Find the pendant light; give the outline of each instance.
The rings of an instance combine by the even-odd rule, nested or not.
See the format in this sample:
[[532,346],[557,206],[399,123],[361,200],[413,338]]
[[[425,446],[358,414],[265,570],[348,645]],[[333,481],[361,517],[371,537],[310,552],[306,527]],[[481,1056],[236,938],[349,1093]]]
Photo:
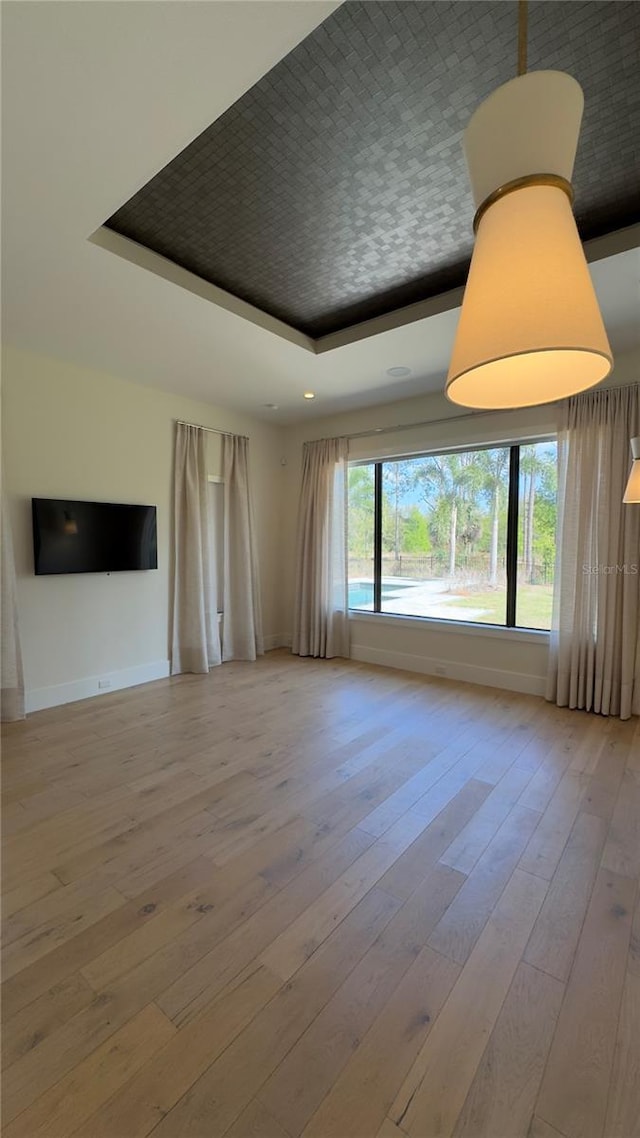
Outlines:
[[556,71],[526,72],[526,0],[519,0],[518,77],[498,88],[475,111],[464,134],[464,149],[477,210],[474,220],[475,244],[445,390],[451,402],[476,409],[506,409],[541,404],[567,397],[601,382],[612,371],[612,354],[572,211],[571,180],[584,101],[580,85],[569,75]]
[[623,503],[629,504],[634,503],[640,503],[640,435],[631,439],[630,443],[633,461],[626,488],[623,498]]

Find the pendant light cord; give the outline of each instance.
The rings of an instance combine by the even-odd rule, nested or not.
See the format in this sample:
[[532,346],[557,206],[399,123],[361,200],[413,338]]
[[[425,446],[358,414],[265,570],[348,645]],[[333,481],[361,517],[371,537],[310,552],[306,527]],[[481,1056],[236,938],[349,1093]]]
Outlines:
[[518,76],[524,75],[527,70],[527,35],[528,13],[528,0],[518,0],[518,51],[517,72]]

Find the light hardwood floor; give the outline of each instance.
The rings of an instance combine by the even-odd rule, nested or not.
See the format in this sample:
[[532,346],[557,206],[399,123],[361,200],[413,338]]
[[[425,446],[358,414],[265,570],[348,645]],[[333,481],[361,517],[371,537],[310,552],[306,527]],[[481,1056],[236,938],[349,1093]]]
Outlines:
[[4,799],[3,1108],[5,1138],[217,1138],[635,1138],[640,1132],[640,725],[557,709],[538,699],[345,662],[301,661],[276,651],[254,665],[226,665],[206,677],[182,677],[35,715],[5,730],[2,763]]

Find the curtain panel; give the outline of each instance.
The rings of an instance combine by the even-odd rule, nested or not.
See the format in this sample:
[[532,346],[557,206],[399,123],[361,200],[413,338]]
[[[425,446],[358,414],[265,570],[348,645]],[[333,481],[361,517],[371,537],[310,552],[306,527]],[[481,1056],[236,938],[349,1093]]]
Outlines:
[[258,556],[249,479],[248,458],[248,438],[224,434],[222,447],[224,508],[223,651],[222,660],[244,660],[253,661],[264,652],[258,566]]
[[206,432],[200,428],[180,423],[176,426],[174,482],[173,553],[173,624],[171,666],[172,673],[207,673],[211,667],[221,663],[221,651],[218,627],[213,552],[209,518]]
[[563,405],[558,442],[558,536],[547,699],[562,705],[626,719],[640,712],[640,506],[621,502],[630,468],[630,437],[640,434],[640,385],[597,391],[572,398]]
[[329,657],[349,656],[347,538],[347,475],[348,445],[345,439],[325,439],[304,444],[296,555],[296,583],[292,651],[300,656]]
[[18,616],[15,565],[13,551],[12,534],[4,499],[1,505],[2,544],[1,553],[1,632],[0,640],[1,650],[1,695],[0,716],[3,722],[15,721],[25,718],[25,696]]

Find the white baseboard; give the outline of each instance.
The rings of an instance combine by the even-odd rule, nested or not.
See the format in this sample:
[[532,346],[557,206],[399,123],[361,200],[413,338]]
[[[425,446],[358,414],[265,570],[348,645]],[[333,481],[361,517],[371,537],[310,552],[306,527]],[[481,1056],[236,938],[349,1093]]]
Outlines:
[[[529,694],[543,696],[545,691],[545,678],[541,676],[436,659],[413,654],[396,652],[352,644],[351,658],[357,661],[430,675],[441,676],[443,666],[447,678]],[[161,660],[74,681],[27,691],[25,696],[26,712],[30,713],[168,677],[171,673],[169,660]],[[274,634],[265,638],[264,645],[265,651],[291,646],[291,636],[287,634]],[[100,683],[108,683],[109,687],[99,687]]]
[[291,634],[274,634],[264,638],[264,648],[265,652],[284,647],[291,647]]
[[169,660],[161,660],[123,669],[113,672],[28,691],[25,695],[26,712],[29,713],[100,695],[167,677],[171,674]]
[[541,676],[432,658],[364,646],[351,645],[351,658],[357,661],[426,674],[467,682],[543,697],[547,681]]

